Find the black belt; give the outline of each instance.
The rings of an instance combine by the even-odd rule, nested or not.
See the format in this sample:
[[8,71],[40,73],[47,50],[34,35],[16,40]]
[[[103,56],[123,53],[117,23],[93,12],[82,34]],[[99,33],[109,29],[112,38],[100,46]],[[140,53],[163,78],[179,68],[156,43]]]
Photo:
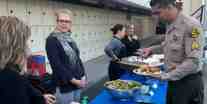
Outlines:
[[185,77],[180,80],[195,78],[198,77],[201,77],[202,76],[202,72],[200,70],[199,72],[192,74],[188,75]]
[[196,78],[200,78],[202,76],[202,72],[200,70],[199,72],[188,75],[181,79],[176,81],[168,81],[173,83],[174,82],[179,82],[182,81],[180,82],[190,80]]

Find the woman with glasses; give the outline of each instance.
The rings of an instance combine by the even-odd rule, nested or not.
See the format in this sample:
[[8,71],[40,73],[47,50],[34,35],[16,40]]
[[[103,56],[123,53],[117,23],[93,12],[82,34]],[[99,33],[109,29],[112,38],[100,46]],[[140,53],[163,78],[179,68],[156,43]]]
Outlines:
[[53,72],[52,76],[54,81],[56,85],[56,92],[55,96],[57,97],[57,103],[60,104],[69,104],[74,101],[79,102],[80,98],[80,93],[81,89],[86,87],[86,75],[84,69],[83,64],[80,58],[80,52],[78,47],[77,46],[75,41],[71,38],[71,34],[72,20],[70,11],[63,9],[65,10],[61,10],[57,11],[56,15],[56,22],[57,22],[55,30],[50,34],[46,41],[46,50],[51,67]]

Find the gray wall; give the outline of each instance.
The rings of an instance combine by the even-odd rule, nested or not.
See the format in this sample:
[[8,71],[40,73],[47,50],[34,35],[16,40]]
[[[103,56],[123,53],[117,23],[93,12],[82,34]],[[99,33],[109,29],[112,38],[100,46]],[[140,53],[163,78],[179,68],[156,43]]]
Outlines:
[[[16,16],[20,18],[30,25],[32,30],[32,35],[31,39],[34,40],[31,46],[33,52],[40,52],[45,55],[45,40],[51,31],[52,32],[55,26],[55,22],[53,14],[55,10],[63,8],[69,8],[73,13],[73,25],[72,29],[73,33],[72,36],[77,43],[80,49],[81,53],[81,57],[84,62],[100,56],[104,54],[103,50],[105,46],[109,41],[112,35],[109,29],[115,24],[119,23],[123,24],[132,23],[140,25],[140,29],[139,35],[143,38],[147,37],[153,34],[154,31],[152,19],[149,17],[141,16],[133,14],[131,21],[126,19],[126,13],[104,9],[100,9],[92,7],[83,6],[66,3],[50,1],[46,0],[0,0],[0,15],[12,15]],[[47,68],[50,69],[49,64],[47,60]]]

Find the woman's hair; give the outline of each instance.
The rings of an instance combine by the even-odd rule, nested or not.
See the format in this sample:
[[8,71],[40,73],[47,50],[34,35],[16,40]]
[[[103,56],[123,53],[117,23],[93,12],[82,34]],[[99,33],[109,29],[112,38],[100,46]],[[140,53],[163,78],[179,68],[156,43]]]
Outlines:
[[113,33],[114,35],[118,33],[116,32],[123,30],[124,26],[125,25],[120,24],[116,24],[115,26],[110,29]]
[[[135,26],[134,24],[126,24],[125,28],[126,26],[126,33],[128,36],[131,32],[131,28],[133,25],[133,29],[135,33]],[[132,34],[130,35],[134,35],[134,33]]]
[[73,16],[71,11],[68,9],[60,9],[56,11],[55,12],[55,16],[57,21],[59,19],[59,15],[62,14],[66,14],[72,18],[72,16]]
[[20,57],[24,57],[26,53],[27,43],[27,41],[31,35],[31,31],[28,25],[25,24],[20,20],[16,17],[8,16],[0,16],[0,69],[4,69],[8,64],[16,64],[16,60],[20,58]]
[[164,8],[168,7],[170,5],[174,5],[172,6],[176,7],[176,0],[151,0],[150,2],[150,6],[160,5],[159,6],[159,7]]

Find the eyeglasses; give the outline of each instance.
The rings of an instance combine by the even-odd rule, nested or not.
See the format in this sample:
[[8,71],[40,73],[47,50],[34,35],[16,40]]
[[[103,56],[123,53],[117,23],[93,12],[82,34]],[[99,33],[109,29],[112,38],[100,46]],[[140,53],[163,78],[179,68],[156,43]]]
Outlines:
[[57,22],[64,23],[70,23],[71,25],[72,21],[70,20],[57,20]]

